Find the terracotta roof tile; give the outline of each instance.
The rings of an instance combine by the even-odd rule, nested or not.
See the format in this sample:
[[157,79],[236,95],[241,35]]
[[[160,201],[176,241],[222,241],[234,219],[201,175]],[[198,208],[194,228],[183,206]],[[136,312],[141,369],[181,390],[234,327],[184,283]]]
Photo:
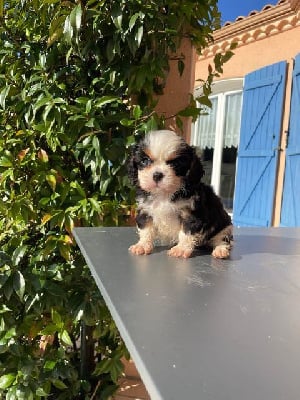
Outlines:
[[227,22],[223,23],[223,26],[228,26],[232,24],[233,23],[241,21],[245,19],[256,15],[260,13],[261,12],[266,11],[275,7],[281,4],[288,2],[288,0],[280,0],[274,5],[270,4],[266,4],[260,11],[256,10],[252,10],[247,16],[239,16],[233,21],[225,21]]

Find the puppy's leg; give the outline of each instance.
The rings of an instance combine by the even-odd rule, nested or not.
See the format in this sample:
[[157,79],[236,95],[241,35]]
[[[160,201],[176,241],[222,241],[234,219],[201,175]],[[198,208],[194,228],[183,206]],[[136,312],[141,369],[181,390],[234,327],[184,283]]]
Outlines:
[[192,254],[194,250],[195,246],[195,242],[194,237],[192,234],[186,233],[181,230],[179,233],[179,239],[178,244],[173,247],[168,251],[168,255],[171,256],[181,258],[189,258]]
[[136,217],[136,221],[138,228],[139,237],[139,241],[135,244],[129,247],[129,251],[133,254],[138,255],[150,254],[153,250],[154,232],[153,222],[151,217],[149,215],[138,210],[138,213]]
[[213,249],[212,254],[213,257],[218,258],[224,259],[229,257],[230,255],[230,251],[232,247],[232,243],[233,239],[232,232],[233,228],[232,225],[229,225],[212,238],[210,239],[209,244]]
[[135,244],[129,247],[129,251],[133,254],[138,255],[146,255],[151,253],[153,249],[153,233],[151,228],[149,227],[145,227],[147,228],[141,229],[139,231],[140,240]]

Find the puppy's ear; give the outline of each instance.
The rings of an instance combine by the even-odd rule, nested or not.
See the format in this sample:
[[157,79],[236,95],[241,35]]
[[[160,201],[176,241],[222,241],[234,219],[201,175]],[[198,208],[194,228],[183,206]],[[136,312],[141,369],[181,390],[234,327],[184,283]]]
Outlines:
[[187,177],[189,181],[190,182],[194,184],[200,183],[200,182],[202,178],[205,173],[203,166],[200,159],[197,155],[195,149],[196,148],[191,147],[192,153],[192,159],[191,164]]
[[138,182],[138,171],[136,157],[136,153],[138,148],[138,144],[134,146],[133,145],[129,156],[127,168],[128,174],[129,179],[132,185],[136,185]]

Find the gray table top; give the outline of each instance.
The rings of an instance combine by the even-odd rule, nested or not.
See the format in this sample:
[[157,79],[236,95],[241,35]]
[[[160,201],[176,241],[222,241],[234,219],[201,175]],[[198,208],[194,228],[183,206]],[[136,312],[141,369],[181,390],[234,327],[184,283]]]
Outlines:
[[75,228],[74,235],[147,388],[152,400],[299,400],[300,396],[300,228],[234,228],[235,243],[229,260],[215,260],[207,253],[203,252],[190,259],[176,259],[168,257],[164,248],[159,248],[150,256],[135,256],[128,253],[128,247],[138,239],[134,228]]

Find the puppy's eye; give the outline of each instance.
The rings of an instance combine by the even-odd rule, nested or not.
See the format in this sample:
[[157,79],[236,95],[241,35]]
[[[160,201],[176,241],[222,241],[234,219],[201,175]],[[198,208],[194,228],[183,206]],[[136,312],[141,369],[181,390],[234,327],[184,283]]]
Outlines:
[[149,157],[145,155],[145,156],[142,157],[139,163],[139,166],[143,168],[148,166],[152,164],[152,160],[149,158],[151,157]]
[[167,160],[167,164],[169,164],[174,170],[176,175],[179,175],[184,176],[187,172],[189,168],[189,164],[187,158],[183,156],[180,156],[176,158],[168,161]]
[[185,157],[181,156],[179,157],[178,157],[174,159],[167,161],[167,164],[171,165],[173,167],[177,167],[177,168],[186,164],[186,160]]

